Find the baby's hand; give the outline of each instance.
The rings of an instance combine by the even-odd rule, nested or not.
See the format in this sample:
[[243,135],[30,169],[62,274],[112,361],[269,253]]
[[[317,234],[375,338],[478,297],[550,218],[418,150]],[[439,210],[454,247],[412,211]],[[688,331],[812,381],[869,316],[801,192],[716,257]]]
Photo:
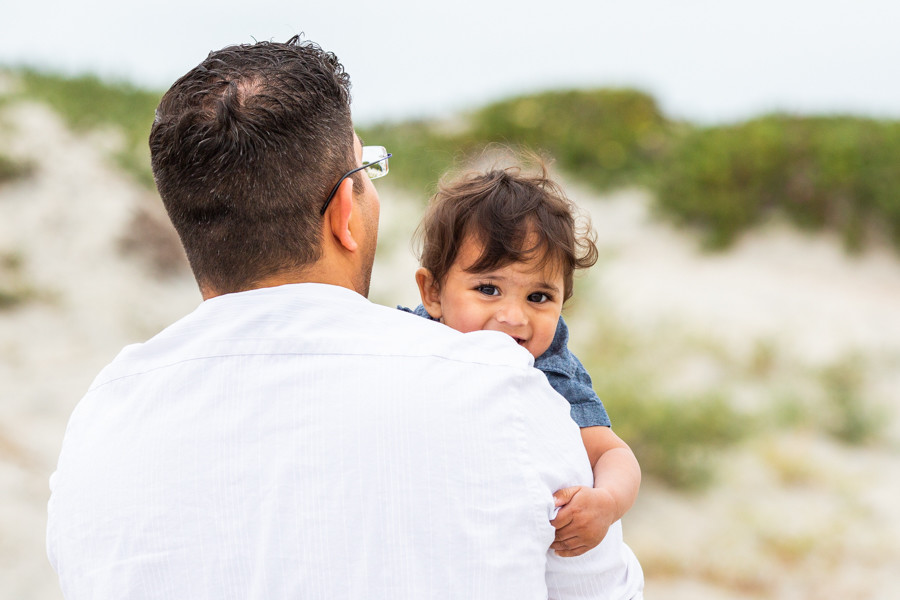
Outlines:
[[558,490],[554,495],[556,506],[562,507],[551,523],[556,529],[555,541],[551,546],[559,556],[566,557],[578,556],[597,546],[603,539],[614,520],[616,509],[615,502],[610,493],[601,488],[576,486]]

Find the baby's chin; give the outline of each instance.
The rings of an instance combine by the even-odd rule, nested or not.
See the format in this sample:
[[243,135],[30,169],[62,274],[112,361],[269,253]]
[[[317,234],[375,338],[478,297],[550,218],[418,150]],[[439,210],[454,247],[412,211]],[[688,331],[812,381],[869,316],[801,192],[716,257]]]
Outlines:
[[537,352],[530,350],[529,349],[529,353],[533,356],[535,360],[545,353],[546,352],[546,348],[542,351]]

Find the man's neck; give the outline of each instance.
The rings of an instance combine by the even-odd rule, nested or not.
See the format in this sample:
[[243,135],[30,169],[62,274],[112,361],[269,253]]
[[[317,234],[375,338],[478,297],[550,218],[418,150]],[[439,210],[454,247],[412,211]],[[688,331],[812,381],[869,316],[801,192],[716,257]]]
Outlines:
[[[254,289],[268,288],[291,284],[306,283],[317,283],[344,287],[365,296],[362,291],[356,289],[353,278],[346,272],[340,269],[331,269],[319,262],[312,266],[301,271],[283,271],[263,278],[257,281],[250,287],[243,291],[248,291]],[[208,300],[225,294],[202,284],[200,288],[202,300]]]

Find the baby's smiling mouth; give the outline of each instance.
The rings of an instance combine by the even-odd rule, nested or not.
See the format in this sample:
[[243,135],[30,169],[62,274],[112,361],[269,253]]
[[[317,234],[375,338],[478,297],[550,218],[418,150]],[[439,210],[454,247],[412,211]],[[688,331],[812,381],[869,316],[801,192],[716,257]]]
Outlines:
[[512,336],[516,343],[520,345],[526,345],[524,344],[528,341],[514,336]]

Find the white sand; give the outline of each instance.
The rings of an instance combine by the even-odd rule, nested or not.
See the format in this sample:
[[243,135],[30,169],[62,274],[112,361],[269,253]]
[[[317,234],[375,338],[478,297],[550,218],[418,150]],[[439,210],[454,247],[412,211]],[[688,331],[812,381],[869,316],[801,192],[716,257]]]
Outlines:
[[35,177],[0,188],[0,253],[22,255],[22,277],[44,297],[20,309],[0,312],[0,535],[0,597],[23,599],[60,597],[55,577],[44,555],[45,506],[48,495],[47,480],[54,467],[69,413],[96,373],[124,345],[145,339],[170,321],[199,303],[200,297],[187,273],[180,278],[164,282],[155,281],[136,257],[122,257],[117,245],[133,213],[143,204],[159,201],[113,168],[97,146],[99,141],[71,135],[55,115],[39,106],[14,106],[3,111],[0,138],[6,153],[34,161],[38,168]]

